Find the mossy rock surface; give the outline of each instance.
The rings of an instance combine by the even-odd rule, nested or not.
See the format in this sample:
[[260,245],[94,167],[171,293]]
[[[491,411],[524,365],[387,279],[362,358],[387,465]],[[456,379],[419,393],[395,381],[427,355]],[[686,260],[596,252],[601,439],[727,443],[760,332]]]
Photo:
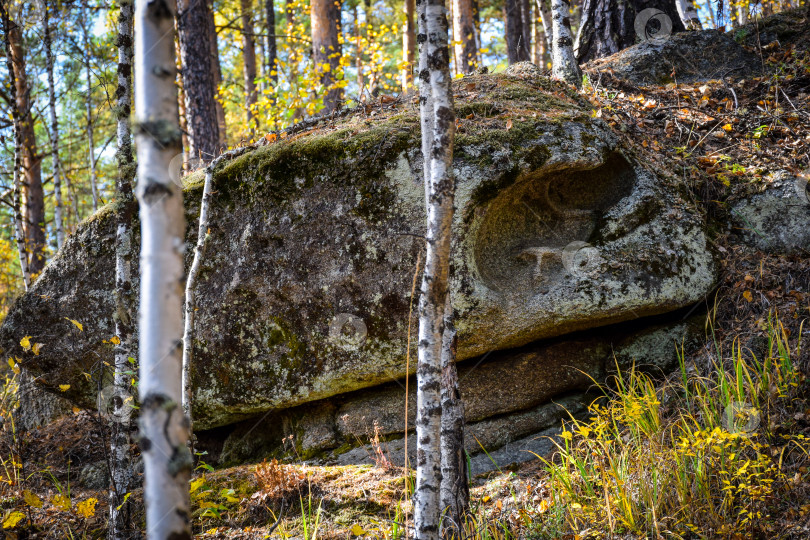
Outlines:
[[[283,409],[404,377],[411,286],[424,243],[425,217],[417,106],[406,104],[376,117],[360,114],[260,147],[217,169],[207,251],[199,277],[193,374],[195,427],[202,429],[229,424],[265,411]],[[459,114],[454,167],[457,184],[452,290],[456,309],[460,360],[558,335],[673,310],[701,299],[713,286],[717,270],[698,215],[667,180],[647,170],[601,120],[592,118],[589,104],[565,87],[520,71],[468,77],[454,83]],[[92,407],[106,361],[112,362],[113,311],[113,214],[104,208],[80,226],[30,290],[14,306],[0,330],[0,347],[6,356],[18,356],[44,386],[72,385],[64,395]],[[201,189],[199,177],[191,177],[186,193],[188,264],[192,257]],[[44,344],[38,356],[22,350],[18,342],[24,336]],[[82,322],[82,332],[65,318]]]

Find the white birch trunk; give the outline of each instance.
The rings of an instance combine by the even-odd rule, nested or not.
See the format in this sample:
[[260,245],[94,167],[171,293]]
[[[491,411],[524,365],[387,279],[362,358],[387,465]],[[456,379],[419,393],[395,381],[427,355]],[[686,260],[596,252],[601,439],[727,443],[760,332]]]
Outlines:
[[183,400],[182,405],[190,426],[194,426],[191,408],[192,400],[191,370],[193,359],[194,324],[196,307],[196,296],[195,292],[197,276],[204,256],[209,226],[209,214],[212,195],[213,174],[217,166],[223,161],[232,159],[244,153],[250,147],[242,147],[223,154],[211,162],[205,169],[205,179],[201,203],[198,227],[198,233],[193,260],[187,276],[185,291],[185,318],[183,340],[182,371],[182,390]]
[[465,517],[469,512],[469,493],[467,463],[464,448],[464,410],[459,390],[457,370],[455,365],[457,342],[457,338],[453,320],[453,310],[450,295],[448,291],[445,308],[442,350],[442,383],[441,392],[442,408],[441,431],[441,460],[442,478],[440,490],[441,509],[444,516],[442,523],[443,537],[460,538],[463,530]]
[[146,528],[148,539],[191,539],[190,525],[189,482],[193,459],[188,448],[189,426],[182,410],[182,303],[184,235],[185,227],[181,188],[171,180],[169,172],[171,160],[182,151],[175,72],[174,27],[176,5],[173,0],[137,0],[135,23],[135,109],[137,114],[138,188],[141,228],[141,274],[139,332],[141,427],[140,445],[145,467]]
[[676,5],[678,13],[685,27],[689,30],[702,30],[702,26],[696,9],[692,1],[693,0],[676,0]]
[[748,12],[749,8],[747,0],[738,0],[737,7],[737,20],[738,26],[742,26],[748,23]]
[[43,42],[45,51],[49,101],[50,131],[50,138],[53,174],[54,196],[55,201],[54,214],[54,224],[57,241],[57,249],[61,248],[64,242],[64,227],[61,176],[61,163],[59,157],[59,139],[58,122],[56,112],[56,102],[54,76],[54,58],[52,50],[52,42],[50,28],[50,8],[48,0],[43,3],[43,25],[44,37]]
[[[428,78],[429,89],[420,89],[420,96],[429,91],[431,100],[421,99],[422,128],[432,122],[432,140],[428,153],[423,155],[427,182],[427,252],[419,305],[420,322],[419,327],[417,382],[417,476],[414,498],[415,536],[420,540],[439,539],[441,467],[440,443],[441,435],[441,363],[445,305],[447,297],[451,230],[454,194],[454,180],[452,174],[452,156],[455,121],[453,108],[449,62],[447,11],[442,0],[419,0],[417,7],[419,15],[420,77],[423,86]],[[428,138],[423,132],[423,153]],[[432,116],[431,122],[426,121],[425,116]]]
[[88,146],[89,175],[93,202],[93,209],[95,212],[98,208],[98,200],[95,165],[96,165],[94,139],[94,132],[92,116],[92,81],[90,65],[90,44],[89,33],[87,27],[88,22],[86,18],[84,7],[82,7],[82,14],[81,12],[84,43],[84,63],[87,88],[87,93],[85,97]]
[[116,180],[116,256],[115,273],[116,313],[114,317],[116,335],[119,340],[115,347],[113,419],[111,439],[111,475],[113,484],[110,494],[108,538],[112,540],[123,540],[131,536],[129,507],[125,498],[131,487],[133,478],[130,451],[130,415],[132,404],[130,400],[130,376],[126,373],[134,368],[128,363],[132,352],[134,297],[131,279],[131,260],[133,255],[132,222],[135,206],[132,190],[132,181],[135,175],[130,125],[131,93],[133,0],[120,0],[117,41],[118,51],[117,83],[115,112],[117,121],[117,145],[116,158],[118,173]]
[[16,240],[25,290],[29,289],[31,278],[21,208],[22,195],[20,173],[22,165],[22,144],[20,126],[20,113],[17,106],[15,75],[10,42],[10,33],[13,25],[4,1],[0,5],[0,17],[2,17],[4,40],[9,78],[9,99],[11,110],[15,149],[14,154],[13,173],[13,216]]
[[551,0],[553,41],[552,54],[552,61],[553,65],[552,76],[580,88],[582,84],[582,74],[575,57],[573,49],[573,39],[570,24],[570,5],[569,0]]
[[551,27],[551,13],[548,6],[548,0],[535,0],[536,5],[543,30],[544,38],[546,41],[546,46],[549,51],[553,49],[553,35]]

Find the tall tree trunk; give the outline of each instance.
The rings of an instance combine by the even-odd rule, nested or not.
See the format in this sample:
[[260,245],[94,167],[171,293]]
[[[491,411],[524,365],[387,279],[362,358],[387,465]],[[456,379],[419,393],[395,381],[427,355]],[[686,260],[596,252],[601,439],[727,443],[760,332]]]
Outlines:
[[10,94],[9,99],[11,111],[14,138],[13,187],[13,216],[16,240],[25,290],[29,288],[31,279],[25,235],[21,210],[21,189],[20,172],[22,165],[22,146],[21,121],[17,98],[16,69],[14,65],[14,55],[11,45],[11,35],[16,24],[12,22],[4,2],[0,2],[0,16],[2,20],[7,66],[10,80],[9,89]]
[[473,71],[479,63],[479,49],[476,29],[473,17],[473,8],[471,0],[453,0],[454,13],[453,22],[454,28],[455,54],[458,64],[458,71],[465,74]]
[[219,57],[218,40],[214,15],[211,2],[209,2],[207,12],[209,19],[208,29],[209,31],[209,38],[210,54],[212,69],[218,129],[219,143],[220,148],[227,147],[227,129],[224,108],[220,100],[217,98],[222,80],[221,66]]
[[90,66],[91,54],[91,43],[87,26],[88,22],[85,10],[83,5],[81,14],[82,20],[82,27],[84,48],[83,57],[87,89],[85,97],[86,119],[88,147],[88,157],[89,177],[91,189],[93,205],[93,210],[97,212],[99,200],[97,185],[93,119],[92,110],[92,97],[93,91],[91,65]]
[[323,100],[324,106],[323,113],[329,113],[337,109],[341,96],[341,89],[336,86],[336,76],[340,66],[341,46],[339,42],[340,20],[340,0],[311,0],[311,25],[313,56],[313,62],[324,92]]
[[211,45],[209,41],[211,32],[208,28],[211,19],[207,2],[198,0],[179,0],[177,26],[178,30],[187,126],[188,126],[189,152],[193,157],[209,160],[216,156],[219,143],[218,123],[215,96],[215,79],[210,59]]
[[354,31],[356,53],[355,56],[355,64],[357,76],[358,94],[359,94],[358,98],[360,102],[365,102],[365,83],[363,69],[363,59],[361,39],[361,32],[359,19],[358,6],[354,4],[353,9]]
[[577,61],[581,64],[591,60],[613,54],[636,43],[637,39],[634,24],[636,14],[649,7],[660,10],[671,20],[673,33],[685,30],[674,3],[670,0],[584,0],[582,7],[580,24],[574,48]]
[[504,4],[505,18],[506,41],[508,61],[510,65],[519,62],[529,60],[529,51],[526,46],[526,43],[523,37],[523,21],[521,7],[521,0],[505,0]]
[[552,55],[553,68],[552,73],[553,77],[563,80],[580,88],[582,83],[582,74],[573,51],[573,39],[570,24],[570,5],[568,0],[552,0],[551,4],[552,14],[552,29],[554,37]]
[[130,452],[130,414],[132,407],[128,372],[132,368],[128,360],[133,354],[133,318],[135,301],[131,278],[131,265],[133,254],[132,222],[136,206],[132,190],[132,183],[137,169],[133,159],[130,122],[131,100],[133,1],[121,1],[120,6],[117,41],[118,59],[115,115],[117,124],[116,133],[117,139],[116,162],[117,166],[115,211],[117,224],[116,237],[115,291],[116,311],[114,316],[116,337],[118,342],[115,347],[113,406],[111,442],[111,474],[113,485],[110,493],[108,539],[113,540],[124,540],[130,536],[130,508],[126,496],[131,487],[133,475]]
[[277,85],[278,81],[277,62],[277,47],[276,32],[275,11],[274,0],[265,0],[266,24],[267,37],[266,38],[266,54],[267,72],[274,89]]
[[457,370],[455,362],[456,358],[457,338],[453,322],[453,311],[450,295],[448,291],[445,309],[442,348],[442,378],[441,397],[442,401],[441,440],[442,480],[440,490],[441,507],[444,517],[442,527],[445,537],[461,538],[466,516],[469,512],[469,490],[467,465],[464,447],[464,409],[459,390]]
[[[737,7],[737,26],[742,26],[748,23],[748,8],[749,10],[748,2],[744,0],[738,0]],[[686,1],[684,0],[678,0],[681,1]]]
[[404,0],[405,23],[403,31],[403,46],[402,44],[404,66],[401,75],[401,84],[403,92],[407,91],[413,84],[413,73],[415,66],[416,33],[415,28],[415,0]]
[[43,26],[44,36],[43,43],[45,51],[49,101],[50,128],[50,137],[55,205],[54,210],[54,223],[57,241],[57,249],[61,248],[65,238],[64,225],[61,178],[61,164],[59,156],[59,137],[58,122],[56,112],[56,96],[54,78],[54,58],[52,50],[52,43],[50,25],[50,8],[48,0],[43,1]]
[[44,228],[45,218],[44,195],[41,176],[41,157],[37,151],[35,125],[31,92],[27,77],[25,55],[21,30],[18,25],[10,22],[9,41],[15,80],[16,103],[18,115],[18,124],[21,148],[22,169],[24,176],[21,188],[23,238],[27,241],[28,261],[27,265],[31,276],[37,276],[45,266],[44,249],[46,241]]
[[681,20],[685,28],[691,30],[702,30],[702,26],[695,6],[692,0],[675,0],[678,13]]
[[[135,24],[135,62],[137,75],[135,89],[137,122],[138,182],[137,189],[140,206],[141,238],[139,341],[140,373],[139,384],[141,435],[140,445],[145,467],[146,536],[153,539],[191,540],[189,488],[192,458],[187,446],[190,428],[182,410],[181,366],[182,362],[182,294],[185,223],[181,188],[171,180],[169,172],[170,162],[182,150],[174,72],[175,66],[173,31],[175,5],[174,1],[137,0]],[[150,134],[159,134],[157,139]]]
[[[420,294],[417,384],[417,476],[414,500],[415,537],[421,540],[439,539],[441,468],[441,404],[442,344],[448,287],[451,230],[454,199],[454,180],[452,176],[452,162],[455,121],[452,98],[448,43],[448,24],[443,0],[419,0],[417,6],[419,17],[420,67],[423,156],[425,172],[427,216],[427,253]],[[426,134],[425,128],[433,128]]]
[[535,3],[540,21],[542,25],[545,42],[546,50],[551,51],[553,47],[553,34],[551,26],[551,13],[549,7],[549,0],[535,0]]
[[245,103],[247,118],[249,129],[254,130],[258,129],[257,120],[255,116],[253,108],[257,101],[256,76],[257,76],[252,5],[252,0],[241,0],[241,15],[243,46],[243,67],[245,95]]
[[532,22],[531,13],[531,0],[519,0],[519,5],[521,13],[521,18],[522,22],[521,26],[523,39],[522,40],[523,45],[526,49],[527,53],[527,61],[531,61],[532,42],[531,39],[531,26]]
[[725,0],[717,0],[716,5],[716,24],[718,29],[722,28],[724,29],[726,24],[725,15]]

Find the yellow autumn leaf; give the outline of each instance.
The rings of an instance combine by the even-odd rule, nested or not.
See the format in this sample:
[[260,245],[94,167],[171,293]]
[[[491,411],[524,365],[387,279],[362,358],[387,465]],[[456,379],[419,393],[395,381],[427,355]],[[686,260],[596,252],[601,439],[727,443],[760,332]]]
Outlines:
[[491,497],[487,495],[482,498],[482,502],[486,503],[487,502],[491,499]]
[[22,346],[24,350],[28,350],[31,348],[30,337],[32,336],[24,336],[20,341],[20,345]]
[[110,343],[117,345],[121,343],[121,339],[116,336],[114,336],[110,339]]
[[42,346],[44,346],[44,344],[40,343],[36,343],[32,345],[32,352],[36,355],[38,355],[40,351]]
[[23,494],[23,498],[26,504],[32,507],[37,508],[42,508],[43,504],[42,500],[35,494],[28,490],[24,490]]
[[64,392],[70,389],[71,385],[67,384],[62,384],[64,385],[59,385],[59,389],[63,392]]
[[67,317],[64,318],[76,326],[79,330],[79,331],[83,331],[83,325],[77,321],[69,318]]
[[726,132],[731,132],[733,128],[734,127],[730,124],[728,123],[724,125],[723,124],[722,129]]
[[351,534],[355,536],[364,536],[368,534],[360,525],[356,524],[354,524],[351,528]]
[[82,410],[78,407],[74,406],[72,408],[72,412],[75,414],[79,414],[81,411]]
[[16,362],[11,358],[8,359],[8,364],[11,369],[14,369],[15,365],[16,367]]
[[747,290],[743,292],[743,296],[744,298],[747,302],[751,302],[753,298],[752,293],[749,291],[751,290]]
[[85,518],[89,518],[94,516],[95,512],[95,508],[98,501],[96,498],[91,497],[81,502],[77,503],[77,512]]
[[12,528],[16,526],[26,516],[21,512],[16,511],[12,512],[4,518],[2,525],[4,529]]
[[70,498],[65,495],[61,494],[57,494],[51,499],[51,503],[58,508],[65,511],[69,511],[71,508],[71,503]]
[[196,491],[203,485],[205,481],[205,477],[201,477],[190,482],[190,493],[194,493]]

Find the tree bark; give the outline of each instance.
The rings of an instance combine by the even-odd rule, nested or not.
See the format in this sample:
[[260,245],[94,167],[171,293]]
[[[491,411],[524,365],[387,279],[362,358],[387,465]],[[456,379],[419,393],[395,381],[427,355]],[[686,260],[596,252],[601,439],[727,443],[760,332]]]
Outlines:
[[178,15],[177,24],[180,48],[181,65],[190,155],[208,161],[216,156],[219,143],[218,122],[215,98],[215,77],[210,59],[211,45],[209,41],[211,32],[208,28],[211,19],[207,2],[198,0],[178,0]]
[[17,26],[11,20],[5,4],[0,1],[0,15],[2,19],[7,65],[10,80],[9,89],[10,94],[9,101],[11,110],[14,138],[13,187],[13,216],[15,231],[15,235],[25,290],[27,291],[30,285],[31,277],[28,259],[28,254],[21,210],[21,202],[22,194],[20,176],[20,172],[22,165],[22,141],[20,112],[18,107],[16,73],[17,69],[14,64],[14,54],[11,44],[11,36]]
[[96,167],[93,120],[92,109],[92,97],[93,93],[92,76],[90,63],[91,57],[91,43],[87,26],[88,22],[84,6],[82,6],[81,16],[82,18],[82,28],[84,48],[83,57],[87,89],[85,97],[86,119],[86,125],[88,144],[88,162],[89,174],[94,212],[98,210],[98,205],[99,201],[96,177]]
[[57,241],[57,249],[61,249],[65,238],[61,180],[61,162],[59,156],[59,131],[56,110],[56,97],[54,77],[54,58],[52,50],[52,42],[50,24],[50,6],[48,0],[43,0],[43,30],[44,34],[43,43],[45,51],[49,101],[50,137],[55,205],[54,208],[54,225]]
[[456,358],[457,338],[453,322],[453,310],[448,291],[445,309],[442,348],[442,386],[441,391],[442,399],[441,441],[442,479],[440,490],[441,507],[444,518],[442,523],[443,537],[461,538],[466,517],[469,513],[469,490],[467,464],[464,446],[464,409],[459,390],[457,370],[455,362]]
[[267,71],[270,80],[274,88],[276,87],[278,82],[277,61],[277,47],[276,32],[275,13],[274,0],[265,0],[266,21],[267,39],[266,37]]
[[473,17],[473,6],[471,0],[453,0],[453,16],[455,51],[455,56],[458,62],[459,72],[466,74],[472,72],[480,62],[479,55],[478,37]]
[[[742,26],[748,23],[748,12],[749,6],[745,0],[738,0],[737,9],[737,26]],[[686,0],[679,0],[680,3]]]
[[135,58],[137,75],[135,89],[137,123],[136,138],[138,157],[138,198],[140,206],[141,236],[139,343],[140,371],[139,383],[141,435],[140,445],[145,467],[146,528],[148,538],[191,540],[189,488],[192,459],[188,447],[189,425],[182,411],[182,295],[185,224],[181,187],[172,181],[169,173],[170,161],[182,151],[175,81],[175,59],[173,37],[175,2],[162,0],[137,0],[135,23]]
[[581,64],[591,60],[613,54],[636,43],[637,39],[634,24],[636,14],[649,7],[662,11],[672,22],[672,33],[685,30],[674,3],[670,0],[630,0],[626,2],[618,0],[584,0],[581,12],[580,26],[574,47],[577,62]]
[[415,0],[404,0],[405,24],[403,32],[403,60],[405,63],[401,75],[402,92],[406,92],[413,84],[413,73],[416,55],[415,51],[416,47],[415,14]]
[[210,57],[211,61],[214,87],[215,103],[217,118],[219,142],[220,148],[227,147],[227,129],[224,108],[220,100],[217,98],[222,81],[222,76],[218,45],[218,39],[212,6],[209,2],[207,13],[209,20],[208,28],[209,34]]
[[242,24],[244,81],[245,95],[245,103],[247,118],[249,129],[253,130],[258,129],[257,122],[253,109],[257,101],[256,78],[257,74],[252,6],[252,0],[241,0],[241,20]]
[[551,26],[551,13],[549,7],[549,0],[535,0],[537,10],[543,30],[546,50],[551,51],[553,48],[553,34]]
[[[423,153],[426,187],[427,221],[427,251],[419,304],[419,326],[417,383],[417,477],[414,498],[415,537],[421,540],[438,540],[440,532],[440,499],[439,494],[442,478],[440,449],[441,437],[441,407],[442,341],[444,326],[445,305],[447,301],[451,230],[454,196],[454,180],[452,174],[452,160],[455,125],[452,97],[448,42],[448,24],[443,0],[418,0],[417,5],[419,16],[420,70],[420,99],[421,105]],[[429,132],[423,131],[428,127],[433,129]]]
[[115,115],[117,124],[117,141],[116,162],[117,166],[115,211],[117,224],[116,238],[115,291],[116,312],[114,316],[116,337],[113,385],[111,449],[111,475],[113,484],[110,493],[108,539],[113,540],[124,540],[131,536],[130,504],[125,498],[131,487],[133,475],[130,452],[130,415],[132,408],[128,370],[133,369],[128,360],[133,354],[133,329],[132,324],[135,301],[131,278],[131,265],[133,254],[132,222],[136,207],[132,189],[136,168],[133,158],[130,121],[131,97],[133,3],[125,0],[120,2],[117,39],[118,59]]
[[23,236],[26,242],[28,258],[27,264],[30,276],[34,277],[40,273],[45,266],[44,249],[46,242],[44,228],[45,218],[44,195],[41,176],[41,157],[37,151],[32,99],[26,69],[25,51],[23,47],[22,33],[19,26],[10,21],[8,36],[14,73],[18,124],[21,148],[21,165],[24,176],[21,186],[21,208]]
[[569,19],[570,5],[568,0],[551,0],[552,16],[553,46],[552,53],[552,77],[563,80],[580,88],[582,83],[582,74],[572,49],[573,41]]
[[521,0],[505,0],[504,4],[505,18],[506,41],[508,62],[510,65],[519,62],[529,60],[529,50],[526,45],[523,35],[523,21],[521,7]]
[[676,7],[681,21],[686,29],[693,30],[702,30],[702,26],[695,6],[692,0],[676,0]]
[[519,0],[519,4],[521,13],[521,26],[523,39],[522,42],[527,51],[527,62],[532,60],[531,52],[532,50],[531,31],[532,20],[531,13],[531,0]]
[[340,66],[341,46],[339,42],[340,16],[340,0],[311,0],[311,25],[313,56],[313,61],[320,83],[323,87],[323,113],[330,113],[336,109],[341,97],[341,89],[336,86],[337,80],[336,76]]

